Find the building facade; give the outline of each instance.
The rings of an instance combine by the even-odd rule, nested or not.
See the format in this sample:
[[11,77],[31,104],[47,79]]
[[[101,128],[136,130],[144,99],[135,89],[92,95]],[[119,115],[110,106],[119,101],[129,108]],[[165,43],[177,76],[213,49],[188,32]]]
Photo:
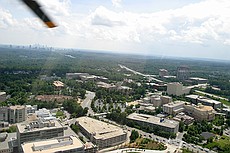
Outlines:
[[9,114],[8,113],[9,120],[8,118],[9,123],[18,123],[22,122],[26,120],[26,110],[25,106],[17,105],[13,106],[11,106],[8,108],[8,112]]
[[168,83],[167,86],[167,94],[169,95],[173,95],[180,96],[184,94],[189,94],[189,93],[191,89],[192,88],[184,87],[181,83],[177,82],[172,82],[174,83]]
[[82,133],[89,138],[91,142],[95,143],[100,149],[103,148],[104,148],[117,145],[122,143],[126,141],[127,137],[127,133],[123,131],[123,129],[119,127],[103,122],[92,118],[86,117],[79,117],[81,118],[77,118],[77,123]]
[[179,66],[177,69],[177,79],[181,81],[183,81],[189,79],[190,73],[189,67],[185,66]]
[[163,106],[163,112],[164,112],[171,115],[175,115],[179,113],[184,111],[184,107],[185,103],[184,101],[176,101],[171,103],[165,104]]
[[163,119],[162,118],[150,115],[142,114],[133,113],[131,114],[126,118],[133,121],[142,126],[144,126],[152,128],[159,128],[161,130],[174,133],[177,133],[179,128],[179,122],[173,120]]

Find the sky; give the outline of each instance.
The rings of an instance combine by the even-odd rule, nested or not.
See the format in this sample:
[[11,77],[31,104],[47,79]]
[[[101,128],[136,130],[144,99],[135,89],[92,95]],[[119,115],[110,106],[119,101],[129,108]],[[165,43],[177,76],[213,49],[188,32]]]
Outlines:
[[121,53],[131,53],[145,55],[153,55],[183,57],[192,57],[230,60],[230,0],[36,0],[42,5],[42,9],[54,20],[58,27],[49,30],[27,7],[18,0],[0,0],[0,44],[25,45],[38,44],[56,47],[109,51]]

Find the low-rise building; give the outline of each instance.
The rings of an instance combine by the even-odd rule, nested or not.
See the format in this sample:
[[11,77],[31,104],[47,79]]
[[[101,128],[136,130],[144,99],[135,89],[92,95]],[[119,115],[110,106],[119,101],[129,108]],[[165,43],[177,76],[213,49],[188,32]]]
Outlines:
[[195,119],[200,121],[204,120],[209,121],[213,120],[215,117],[215,112],[213,108],[214,107],[209,106],[205,106],[200,104],[197,105],[199,106],[191,105],[184,105],[185,110],[188,115],[194,117]]
[[19,147],[22,143],[26,142],[38,140],[47,139],[64,136],[64,127],[56,120],[49,121],[45,121],[41,119],[38,120],[29,122],[25,122],[19,123],[17,125],[17,136]]
[[7,96],[6,93],[7,92],[0,92],[0,102],[1,102],[5,101]]
[[56,152],[69,153],[74,152],[81,153],[85,153],[85,147],[84,145],[77,137],[73,136],[62,136],[64,137],[59,137],[57,138],[39,141],[23,143],[21,146],[23,151],[23,153],[58,153]]
[[178,114],[174,117],[173,116],[173,120],[175,120],[179,122],[181,121],[185,123],[186,125],[190,124],[194,122],[194,118],[190,116],[185,114],[185,113],[182,112]]
[[32,105],[34,106],[28,105],[26,105],[26,110],[27,114],[34,114],[35,112],[36,110],[37,112],[37,105]]
[[17,149],[15,149],[17,146],[17,134],[15,133],[0,133],[0,153],[12,153]]
[[126,118],[133,121],[142,126],[148,127],[151,128],[159,128],[161,130],[169,132],[177,133],[179,128],[179,122],[172,120],[170,120],[154,116],[150,115],[142,114],[133,113],[131,114]]
[[190,87],[186,87],[181,84],[182,83],[176,82],[172,82],[174,83],[168,83],[167,86],[167,94],[169,95],[173,95],[180,96],[185,94],[189,94],[189,93],[191,89]]
[[122,143],[126,141],[127,137],[127,133],[123,131],[123,129],[119,127],[103,122],[89,117],[79,117],[81,118],[77,118],[77,123],[82,133],[87,136],[90,140],[91,141],[97,145],[98,145],[99,148],[103,148],[117,145]]
[[53,84],[57,89],[60,89],[64,87],[64,83],[60,81],[54,81]]
[[159,76],[163,78],[164,76],[168,76],[169,74],[167,70],[165,69],[159,69]]
[[184,111],[184,107],[185,103],[184,101],[176,101],[174,102],[173,102],[166,104],[163,105],[163,112],[164,112],[171,115],[175,115],[179,113]]
[[195,95],[187,95],[186,98],[194,104],[198,105],[196,104],[200,103],[207,106],[211,106],[215,109],[221,108],[222,107],[222,103],[219,101],[214,100],[203,96]]
[[204,84],[208,82],[208,80],[203,78],[195,77],[191,77],[188,79],[194,83],[199,84]]

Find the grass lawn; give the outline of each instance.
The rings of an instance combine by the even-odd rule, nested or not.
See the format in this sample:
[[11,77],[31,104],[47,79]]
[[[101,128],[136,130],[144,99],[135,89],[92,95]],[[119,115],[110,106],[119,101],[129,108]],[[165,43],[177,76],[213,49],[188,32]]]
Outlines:
[[217,148],[218,150],[218,152],[223,153],[227,152],[226,153],[230,150],[230,137],[224,136],[220,137],[219,139],[215,140],[211,143],[205,145],[205,147],[210,148],[210,149]]
[[167,147],[162,143],[157,142],[153,140],[146,138],[137,138],[135,142],[128,145],[127,147],[139,148],[142,149],[157,150],[165,150]]

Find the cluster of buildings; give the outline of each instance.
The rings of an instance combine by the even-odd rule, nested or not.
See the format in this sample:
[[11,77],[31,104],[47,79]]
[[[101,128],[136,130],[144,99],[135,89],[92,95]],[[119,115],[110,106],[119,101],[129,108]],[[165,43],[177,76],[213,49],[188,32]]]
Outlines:
[[69,79],[79,79],[83,81],[89,80],[96,81],[100,81],[107,82],[108,80],[108,78],[101,76],[91,75],[87,73],[66,73],[66,78]]
[[115,84],[109,84],[105,82],[100,82],[102,81],[98,82],[97,81],[97,86],[103,88],[110,90],[114,90],[119,91],[124,93],[128,93],[132,91],[132,88],[131,88],[127,86],[122,86],[123,82],[119,82]]
[[[195,119],[196,120],[202,121],[203,120],[210,121],[214,119],[215,117],[215,113],[216,113],[212,106],[207,106],[200,104],[196,105],[192,104],[187,103],[189,102],[180,101],[176,101],[171,103],[163,105],[163,112],[167,114],[175,116],[175,120],[176,118],[177,120],[181,118],[183,121],[188,123]],[[183,114],[185,115],[182,115]]]

